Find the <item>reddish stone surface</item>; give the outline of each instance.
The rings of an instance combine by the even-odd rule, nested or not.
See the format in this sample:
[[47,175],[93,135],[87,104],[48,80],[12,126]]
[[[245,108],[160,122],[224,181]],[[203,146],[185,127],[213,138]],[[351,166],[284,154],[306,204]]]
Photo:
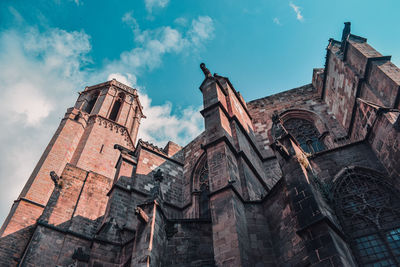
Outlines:
[[[245,103],[243,98],[226,77],[211,74],[203,64],[202,69],[206,76],[200,87],[203,96],[205,131],[184,147],[170,141],[163,149],[143,140],[136,141],[140,121],[144,116],[136,90],[114,80],[85,88],[80,94],[74,108],[69,109],[19,197],[14,203],[8,216],[0,231],[0,266],[72,266],[244,266],[356,266],[356,257],[335,209],[335,201],[332,197],[341,175],[348,170],[362,169],[371,175],[377,174],[395,189],[400,189],[400,133],[399,104],[400,70],[385,57],[371,47],[364,38],[350,34],[341,42],[330,39],[325,68],[313,69],[311,84]],[[323,149],[305,154],[292,133],[285,133],[284,126],[289,119],[304,119],[314,126]],[[113,109],[119,102],[122,107],[115,113]]]

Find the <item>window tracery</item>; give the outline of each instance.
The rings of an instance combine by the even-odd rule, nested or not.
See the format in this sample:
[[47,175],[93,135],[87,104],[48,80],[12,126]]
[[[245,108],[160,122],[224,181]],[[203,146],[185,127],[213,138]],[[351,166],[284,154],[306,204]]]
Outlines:
[[210,216],[209,199],[209,174],[207,161],[205,156],[203,156],[200,161],[198,167],[196,168],[194,180],[195,181],[195,185],[194,189],[198,194],[198,201],[199,217],[202,218],[209,218]]
[[322,142],[319,138],[320,135],[317,129],[312,122],[304,119],[298,118],[290,118],[284,122],[285,129],[295,138],[300,145],[304,152],[313,153],[321,151],[325,149],[325,148]]
[[349,239],[349,242],[358,261],[361,266],[400,266],[400,199],[398,193],[396,194],[390,186],[384,182],[382,178],[373,176],[369,172],[351,169],[348,169],[343,175],[336,188],[334,197],[336,213],[342,226],[344,231]]

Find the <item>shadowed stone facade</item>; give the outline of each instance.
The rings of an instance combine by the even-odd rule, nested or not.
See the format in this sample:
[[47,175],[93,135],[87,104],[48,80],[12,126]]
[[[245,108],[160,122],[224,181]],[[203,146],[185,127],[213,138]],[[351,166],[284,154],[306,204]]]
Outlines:
[[400,266],[400,88],[400,69],[390,62],[390,57],[381,55],[368,44],[366,39],[350,33],[350,24],[346,22],[341,41],[330,39],[327,49],[325,68],[313,70],[312,83],[247,103],[226,77],[212,73],[201,63],[205,78],[199,89],[203,96],[205,131],[184,147],[170,141],[163,149],[140,139],[136,142],[137,133],[144,114],[136,90],[114,80],[85,88],[80,94],[74,107],[69,109],[0,230],[0,266],[196,266]]

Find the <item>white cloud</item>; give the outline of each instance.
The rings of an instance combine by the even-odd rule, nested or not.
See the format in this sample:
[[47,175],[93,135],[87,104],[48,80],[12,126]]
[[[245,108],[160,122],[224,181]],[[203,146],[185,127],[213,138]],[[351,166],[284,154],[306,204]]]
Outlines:
[[133,17],[131,12],[124,14],[122,20],[129,25],[132,29],[136,46],[130,50],[122,52],[119,59],[112,62],[105,67],[97,76],[106,77],[111,73],[119,73],[126,76],[133,75],[139,71],[144,69],[151,70],[161,65],[163,56],[168,53],[173,53],[177,54],[186,51],[199,49],[209,40],[213,38],[214,28],[213,20],[207,16],[201,16],[192,20],[190,28],[182,32],[169,26],[164,26],[150,30],[141,30],[135,18]]
[[201,106],[197,108],[193,107],[184,108],[178,115],[172,115],[172,104],[168,102],[162,105],[155,106],[151,105],[151,99],[145,94],[139,93],[139,98],[144,108],[144,111],[147,118],[142,121],[138,137],[157,144],[163,146],[170,140],[171,140],[181,145],[185,145],[195,137],[200,134],[203,129],[203,119],[200,113]]
[[213,38],[214,31],[214,27],[213,20],[208,16],[199,16],[197,19],[192,21],[192,25],[191,28],[188,33],[190,39],[193,44],[197,46],[201,45],[203,41]]
[[107,80],[110,80],[115,79],[120,82],[131,87],[137,87],[136,83],[137,81],[137,79],[135,75],[127,73],[126,76],[121,74],[122,73],[112,73],[108,75]]
[[127,13],[122,20],[132,28],[135,43],[132,49],[121,53],[120,58],[107,64],[95,73],[84,65],[91,61],[88,55],[91,50],[90,37],[84,31],[67,31],[56,28],[51,28],[41,31],[34,27],[26,26],[24,30],[14,29],[0,32],[0,91],[3,95],[0,99],[0,129],[6,129],[0,133],[0,154],[2,155],[0,163],[0,203],[8,203],[0,207],[0,224],[8,213],[11,203],[18,195],[58,125],[66,109],[74,104],[77,90],[82,90],[85,86],[114,78],[139,89],[140,98],[147,118],[141,124],[140,137],[162,146],[169,140],[184,145],[203,130],[202,119],[199,113],[200,107],[189,107],[173,112],[172,104],[168,102],[162,105],[152,105],[151,99],[137,83],[138,73],[160,67],[164,54],[188,52],[201,47],[204,43],[213,38],[214,27],[212,19],[208,17],[199,17],[193,20],[188,28],[179,30],[166,26],[150,30],[141,30],[131,13]]
[[0,165],[0,202],[5,204],[0,206],[0,224],[5,217],[12,202],[18,195],[54,132],[67,107],[73,105],[76,95],[76,89],[82,88],[85,74],[79,70],[89,61],[87,54],[91,49],[88,35],[83,32],[73,31],[69,32],[55,28],[51,28],[43,32],[33,27],[27,27],[23,30],[11,30],[0,32],[0,91],[3,95],[0,99],[0,126],[3,130],[0,134],[0,152],[1,156]]
[[273,22],[278,25],[282,25],[279,19],[280,18],[275,17],[274,19],[273,17]]
[[136,35],[137,31],[139,30],[139,26],[136,20],[133,16],[133,12],[131,11],[132,12],[128,12],[123,15],[122,20],[124,22],[129,26],[131,27],[135,35]]
[[142,67],[147,67],[150,69],[152,69],[159,66],[161,62],[161,58],[165,53],[176,52],[180,52],[184,48],[186,40],[182,38],[182,36],[180,32],[168,26],[164,27],[161,27],[155,30],[147,30],[136,36],[136,41],[142,46],[134,48],[130,51],[123,52],[119,61],[118,64],[123,63],[124,65],[128,65],[135,68]]
[[0,101],[3,109],[7,112],[8,118],[16,121],[20,121],[22,124],[25,123],[30,126],[38,125],[41,120],[49,115],[50,111],[54,110],[54,103],[43,94],[43,92],[33,85],[26,80],[10,84],[4,92]]
[[178,17],[180,18],[176,18],[174,21],[175,24],[182,26],[186,26],[188,22],[186,18],[182,17]]
[[153,9],[156,8],[164,8],[168,5],[169,1],[170,0],[145,0],[145,4],[146,10],[150,13],[152,13]]
[[51,29],[44,33],[40,33],[36,28],[29,27],[23,33],[13,30],[2,32],[0,36],[0,81],[3,87],[2,92],[3,96],[0,101],[3,111],[1,116],[8,115],[5,119],[25,125],[33,126],[49,115],[50,112],[54,110],[56,101],[60,106],[58,99],[59,95],[69,94],[83,77],[80,68],[89,61],[86,56],[90,49],[89,37],[83,32],[68,32],[58,29]]
[[297,6],[292,2],[289,3],[289,4],[292,8],[296,14],[296,16],[297,20],[301,21],[305,20],[304,19],[301,13],[301,7]]

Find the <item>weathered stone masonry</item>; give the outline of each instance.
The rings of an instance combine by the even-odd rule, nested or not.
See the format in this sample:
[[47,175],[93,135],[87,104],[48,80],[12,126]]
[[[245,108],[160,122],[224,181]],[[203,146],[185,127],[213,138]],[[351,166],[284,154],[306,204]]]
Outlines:
[[350,34],[350,24],[346,22],[341,41],[328,40],[325,68],[314,69],[310,84],[246,103],[227,78],[210,72],[205,65],[200,65],[205,77],[201,86],[205,131],[184,147],[170,141],[163,149],[143,140],[136,141],[141,119],[145,118],[136,90],[114,80],[88,87],[80,94],[74,107],[68,110],[0,230],[0,266],[235,266],[382,266],[400,266],[400,198],[400,118],[400,71],[390,60],[390,56],[383,56],[369,45],[365,38]]

